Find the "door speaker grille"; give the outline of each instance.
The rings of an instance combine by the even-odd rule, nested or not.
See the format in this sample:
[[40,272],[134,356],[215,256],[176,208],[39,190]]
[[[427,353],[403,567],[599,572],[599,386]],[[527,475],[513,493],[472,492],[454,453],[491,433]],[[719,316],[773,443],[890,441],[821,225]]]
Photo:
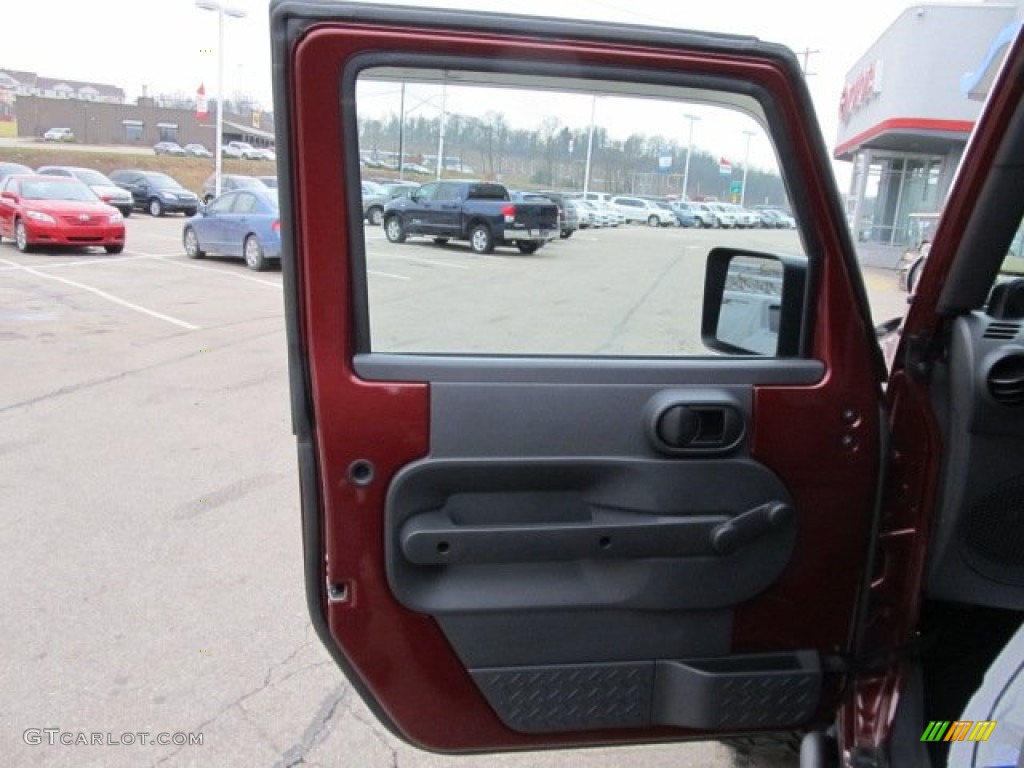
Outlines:
[[1015,585],[1024,585],[1024,476],[1018,476],[983,497],[969,508],[961,528],[962,553],[970,566],[982,576],[1003,583]]

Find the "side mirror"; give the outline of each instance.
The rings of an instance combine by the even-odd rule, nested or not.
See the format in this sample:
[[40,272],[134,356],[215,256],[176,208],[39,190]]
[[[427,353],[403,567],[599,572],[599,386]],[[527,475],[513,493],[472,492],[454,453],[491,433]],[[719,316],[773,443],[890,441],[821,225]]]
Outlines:
[[18,196],[14,192],[6,190],[0,193],[0,197],[6,198],[16,202],[18,200]]
[[712,250],[708,256],[705,280],[702,325],[702,341],[708,348],[728,354],[794,357],[800,355],[805,296],[807,264],[806,257],[776,255],[721,247]]

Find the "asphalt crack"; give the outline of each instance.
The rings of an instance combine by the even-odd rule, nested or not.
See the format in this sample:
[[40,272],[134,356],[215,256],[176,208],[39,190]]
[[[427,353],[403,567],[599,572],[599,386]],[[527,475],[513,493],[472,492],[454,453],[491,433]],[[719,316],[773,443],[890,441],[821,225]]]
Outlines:
[[349,696],[350,689],[346,682],[342,682],[329,694],[322,701],[316,713],[298,741],[282,753],[281,760],[276,763],[274,768],[292,768],[305,763],[306,756],[313,748],[326,739],[331,729],[338,710]]
[[[274,680],[274,673],[284,667],[298,656],[301,652],[312,644],[313,640],[308,637],[291,653],[284,659],[271,665],[267,670],[261,683],[257,686],[245,692],[224,706],[212,716],[194,726],[191,732],[200,732],[234,709],[238,709],[248,719],[247,712],[243,706],[245,702],[265,691],[287,680],[305,670],[326,664],[328,662],[318,662],[287,674],[278,679]],[[165,755],[153,764],[160,765],[166,763],[177,755],[184,749],[183,745]]]
[[354,720],[366,726],[375,739],[387,750],[390,755],[390,764],[391,768],[398,768],[399,764],[399,759],[398,750],[390,740],[387,734],[382,731],[380,724],[376,719],[369,719],[365,717],[363,712],[356,709],[351,705],[347,707],[349,713]]

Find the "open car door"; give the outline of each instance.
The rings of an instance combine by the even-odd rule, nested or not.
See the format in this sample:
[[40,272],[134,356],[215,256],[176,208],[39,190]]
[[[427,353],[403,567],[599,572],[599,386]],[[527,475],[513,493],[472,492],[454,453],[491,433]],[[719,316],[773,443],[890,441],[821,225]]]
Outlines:
[[[299,450],[308,601],[319,634],[354,686],[392,731],[425,748],[452,752],[674,740],[743,733],[784,733],[831,723],[848,690],[868,588],[883,589],[897,574],[867,569],[877,521],[885,439],[881,360],[861,279],[823,143],[797,60],[788,50],[749,38],[435,10],[287,1],[272,6],[292,404]],[[693,230],[640,226],[596,230],[525,254],[503,248],[478,256],[449,229],[433,240],[405,238],[408,221],[363,225],[360,180],[411,175],[412,162],[446,178],[483,178],[512,185],[640,192],[647,188],[789,206],[797,230]],[[670,173],[664,172],[664,136],[686,136],[687,118],[705,138]],[[516,224],[513,204],[497,220],[465,222],[501,241]],[[723,158],[744,156],[751,171],[726,177]],[[626,161],[647,154],[649,174]]]

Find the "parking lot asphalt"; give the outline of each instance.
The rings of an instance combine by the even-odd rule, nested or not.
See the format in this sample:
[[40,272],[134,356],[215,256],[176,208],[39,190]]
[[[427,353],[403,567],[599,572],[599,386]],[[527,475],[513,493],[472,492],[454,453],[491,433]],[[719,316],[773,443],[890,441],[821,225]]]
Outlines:
[[[264,765],[542,768],[559,765],[605,768],[633,765],[707,768],[733,765],[728,749],[713,743],[539,754],[455,758],[431,755],[403,744],[382,729],[350,689],[309,628],[303,592],[295,450],[290,428],[280,271],[252,273],[239,260],[187,260],[180,245],[182,218],[130,217],[126,252],[116,257],[97,252],[21,254],[6,240],[0,248],[0,521],[4,534],[0,573],[6,631],[0,634],[0,761],[10,765],[195,766]],[[494,276],[541,291],[523,276],[539,268],[551,281],[580,274],[580,262],[607,247],[614,253],[635,236],[684,238],[688,232],[597,232],[550,244],[546,260],[475,256],[463,248],[387,244],[379,230],[367,231],[372,293],[394,303],[398,318],[431,280],[493,282]],[[32,744],[27,729],[103,735],[103,745]],[[202,734],[202,746],[127,744],[123,734]],[[867,280],[895,307],[904,301],[881,271]]]

